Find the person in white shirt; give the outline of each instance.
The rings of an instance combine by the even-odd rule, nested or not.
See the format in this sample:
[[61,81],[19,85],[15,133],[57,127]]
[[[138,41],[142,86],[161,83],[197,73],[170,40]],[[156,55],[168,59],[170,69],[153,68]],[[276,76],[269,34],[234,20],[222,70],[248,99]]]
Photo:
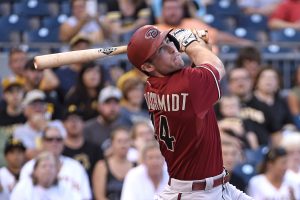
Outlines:
[[98,44],[104,41],[103,23],[101,23],[101,19],[97,13],[89,13],[87,9],[87,1],[85,0],[72,0],[71,3],[72,15],[61,25],[60,30],[60,39],[64,42],[68,42],[74,37],[78,35],[88,37],[90,41],[94,44]]
[[295,132],[290,134],[284,135],[281,141],[280,145],[284,148],[285,148],[288,154],[288,159],[287,164],[288,162],[288,168],[285,175],[285,181],[291,183],[293,187],[295,193],[295,197],[296,199],[300,199],[300,134],[299,132]]
[[124,182],[122,191],[121,200],[153,200],[156,194],[160,193],[167,185],[169,178],[166,167],[164,164],[164,159],[160,151],[158,143],[155,141],[150,141],[146,143],[142,151],[142,164],[130,170],[126,176]]
[[290,183],[286,182],[284,178],[287,168],[287,153],[285,149],[279,147],[275,147],[277,148],[270,149],[268,153],[266,154],[260,169],[261,174],[255,176],[250,179],[248,189],[248,194],[256,200],[264,200],[268,199],[277,200],[295,200],[295,197],[293,189]]
[[25,161],[25,150],[26,150],[22,142],[12,137],[9,137],[5,144],[4,151],[4,153],[6,162],[6,166],[1,168],[0,169],[0,199],[3,200],[8,200],[12,191],[18,180],[21,169]]
[[66,200],[64,199],[81,200],[80,194],[72,192],[71,188],[64,184],[58,177],[58,173],[60,165],[59,161],[52,153],[48,152],[43,152],[37,156],[36,161],[34,165],[32,175],[29,177],[21,180],[15,187],[11,195],[11,200]]
[[132,145],[128,152],[127,157],[129,161],[135,162],[139,164],[141,163],[141,155],[140,155],[145,144],[146,143],[154,139],[154,129],[151,123],[152,122],[144,121],[139,121],[134,123],[131,129],[131,133]]
[[[46,128],[42,135],[42,147],[43,151],[48,151],[52,152],[59,161],[61,166],[59,170],[58,176],[61,181],[66,184],[72,189],[74,193],[79,193],[82,199],[87,200],[91,199],[91,190],[87,173],[81,164],[77,161],[71,158],[67,157],[61,155],[63,148],[64,144],[63,143],[63,137],[61,133],[58,128],[50,126]],[[36,159],[32,159],[25,164],[21,171],[20,180],[26,179],[32,174]]]
[[42,133],[45,128],[50,125],[55,126],[61,131],[64,138],[66,135],[66,131],[63,124],[60,120],[51,120],[47,108],[46,95],[43,91],[35,89],[27,92],[23,100],[22,105],[24,108],[24,115],[26,116],[27,120],[25,124],[17,127],[13,134],[14,137],[22,141],[26,148],[26,158],[31,159],[35,157],[40,152],[41,140]]

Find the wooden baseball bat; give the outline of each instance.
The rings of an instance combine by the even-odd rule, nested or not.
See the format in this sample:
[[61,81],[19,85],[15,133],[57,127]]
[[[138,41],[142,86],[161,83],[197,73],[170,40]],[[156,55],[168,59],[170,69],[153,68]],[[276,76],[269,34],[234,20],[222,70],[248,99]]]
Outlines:
[[82,63],[91,61],[100,58],[104,58],[110,56],[121,54],[127,52],[127,47],[126,45],[124,46],[111,47],[103,48],[90,49],[73,51],[59,53],[49,54],[37,56],[34,57],[34,62],[35,68],[40,70],[48,68],[53,68],[65,65],[67,65],[75,63]]

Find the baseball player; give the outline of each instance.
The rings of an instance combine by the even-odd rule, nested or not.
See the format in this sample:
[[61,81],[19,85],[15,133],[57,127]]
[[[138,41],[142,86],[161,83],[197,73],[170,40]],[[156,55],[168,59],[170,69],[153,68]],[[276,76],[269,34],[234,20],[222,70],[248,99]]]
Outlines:
[[[219,129],[218,128],[213,106],[221,96],[219,82],[226,72],[220,59],[209,50],[206,43],[200,38],[208,36],[205,31],[194,31],[182,29],[160,32],[155,26],[147,25],[138,29],[133,35],[130,40],[127,53],[130,62],[140,70],[149,76],[147,80],[144,96],[145,96],[151,119],[155,128],[155,136],[160,145],[161,151],[166,160],[170,177],[168,185],[165,189],[157,198],[169,200],[184,199],[188,200],[195,199],[215,200],[222,199],[230,200],[233,199],[252,199],[242,192],[238,190],[232,185],[228,183],[228,175],[223,167]],[[183,52],[187,54],[193,63],[191,67],[184,68],[184,62],[181,56]]]

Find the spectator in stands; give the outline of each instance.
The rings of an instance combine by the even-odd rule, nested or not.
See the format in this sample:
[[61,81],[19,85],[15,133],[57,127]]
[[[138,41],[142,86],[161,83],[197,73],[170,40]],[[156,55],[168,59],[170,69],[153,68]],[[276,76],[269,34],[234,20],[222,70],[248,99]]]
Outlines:
[[28,60],[27,61],[24,67],[24,73],[23,75],[25,79],[25,90],[27,91],[35,89],[40,89],[46,92],[49,92],[54,90],[58,87],[59,83],[59,81],[54,73],[51,69],[46,69],[41,71],[35,69],[34,62],[33,58],[32,58]]
[[300,199],[300,135],[299,131],[294,133],[285,135],[282,140],[280,144],[280,146],[284,148],[287,152],[288,156],[288,158],[287,162],[288,168],[285,175],[285,181],[291,183],[292,183],[294,191],[295,197],[296,199]]
[[107,83],[108,85],[112,85],[116,86],[119,79],[126,73],[127,69],[126,62],[120,61],[120,62],[110,65],[109,65],[107,70],[108,72],[108,79]]
[[[207,5],[212,3],[212,0],[180,0],[181,3],[183,8],[184,8],[184,17],[189,18],[196,18],[201,19],[206,13],[206,7]],[[158,23],[162,22],[161,16],[162,14],[162,6],[163,0],[152,0],[151,2],[151,6],[153,10],[154,16],[157,24]]]
[[238,166],[237,165],[243,162],[242,150],[240,146],[235,144],[232,140],[227,140],[223,138],[224,134],[228,134],[223,132],[223,136],[221,136],[222,152],[223,160],[223,164],[225,168],[228,172],[230,176],[230,178],[229,182],[240,190],[244,192],[246,192],[247,183],[245,181],[239,174],[235,173],[234,169]]
[[145,84],[146,82],[147,76],[142,72],[135,67],[133,67],[133,68],[125,73],[118,79],[116,84],[119,89],[123,89],[122,88],[124,84],[124,82],[125,82],[129,79],[133,78],[137,78],[144,82]]
[[98,44],[103,42],[105,38],[104,37],[103,27],[99,19],[100,19],[98,15],[93,15],[92,13],[88,13],[86,7],[87,7],[86,2],[86,0],[71,0],[71,4],[72,16],[71,16],[61,25],[60,30],[60,38],[63,42],[67,42],[71,41],[71,39],[77,35],[80,35],[86,37],[94,44]]
[[184,18],[184,14],[183,9],[179,0],[165,0],[163,1],[162,10],[162,23],[159,23],[155,25],[161,30],[168,30],[172,28],[187,28],[204,29],[208,30],[209,34],[209,43],[213,45],[215,45],[221,43],[229,43],[243,45],[251,45],[251,42],[247,40],[240,38],[238,38],[228,33],[220,31],[217,30],[204,23],[198,19],[190,18]]
[[23,77],[24,75],[24,67],[27,61],[27,53],[21,49],[19,48],[12,48],[9,53],[8,66],[12,73],[11,75],[20,76],[18,77]]
[[282,0],[255,0],[257,1],[249,0],[238,0],[237,2],[239,6],[245,14],[259,14],[263,15],[268,16],[276,9],[278,5]]
[[218,121],[219,128],[227,132],[233,134],[231,135],[237,138],[238,138],[243,146],[243,148],[250,149],[255,149],[259,147],[256,135],[248,128],[249,124],[248,120],[244,120],[241,115],[241,110],[242,110],[239,98],[237,96],[231,95],[232,96],[227,95],[229,96],[223,96],[221,100],[218,102],[220,115],[220,119]]
[[143,147],[142,154],[142,164],[138,166],[131,169],[127,174],[125,178],[122,191],[121,200],[142,200],[140,199],[149,200],[154,199],[155,195],[161,192],[167,185],[169,178],[167,170],[164,164],[164,159],[160,151],[158,143],[155,141],[150,141]]
[[252,46],[246,46],[248,47],[244,47],[239,50],[235,63],[235,67],[239,67],[246,68],[249,72],[253,80],[255,80],[258,72],[259,72],[261,63],[261,55],[259,51],[256,47]]
[[55,74],[49,69],[41,71],[40,70],[36,70],[34,66],[34,62],[33,58],[28,60],[25,66],[24,71],[25,84],[24,87],[26,92],[36,89],[42,90],[45,94],[46,95],[48,104],[47,105],[48,112],[52,114],[51,118],[54,119],[61,119],[61,114],[62,106],[59,102],[58,97],[55,90],[57,87],[59,83],[59,81]]
[[[23,79],[18,76],[10,76],[6,77],[2,80],[2,84],[3,94],[2,98],[0,101],[0,152],[3,152],[4,144],[8,137],[12,135],[16,127],[26,122],[26,119],[23,113],[22,102],[24,95],[24,91],[23,87],[24,83],[24,79]],[[0,166],[3,166],[5,162],[3,155],[0,153]]]
[[300,5],[300,0],[283,0],[277,7],[274,11],[270,16],[268,26],[269,24],[269,28],[274,29],[294,28],[295,29],[300,30],[300,11],[299,13]]
[[[59,85],[57,89],[59,97],[60,102],[64,104],[65,97],[66,95],[69,91],[71,87],[75,85],[78,78],[78,75],[82,68],[82,63],[72,63],[71,65],[59,67],[55,72],[56,75],[59,80]],[[87,49],[91,47],[91,42],[87,37],[81,36],[74,36],[70,42],[70,51],[83,50]]]
[[70,105],[65,109],[64,120],[64,125],[68,134],[64,140],[64,148],[62,154],[66,156],[70,157],[80,162],[85,169],[89,177],[90,185],[93,183],[91,181],[92,177],[92,173],[94,169],[96,162],[103,159],[103,153],[100,147],[90,142],[85,140],[83,133],[84,122],[82,118],[82,113],[78,109],[76,105]]
[[102,160],[97,163],[93,174],[93,188],[96,200],[108,199],[111,200],[119,200],[121,196],[121,193],[124,179],[127,173],[130,169],[134,167],[134,163],[130,162],[127,157],[128,150],[130,146],[130,142],[129,129],[122,127],[117,127],[112,131],[111,136],[111,153],[109,157],[102,161]]
[[19,177],[21,169],[25,161],[25,148],[22,142],[12,137],[10,137],[5,143],[4,153],[6,162],[6,166],[0,168],[0,199],[5,200],[6,200],[10,199],[10,195],[17,182],[19,181]]
[[0,103],[1,107],[0,108],[0,127],[8,127],[12,130],[13,130],[13,126],[16,125],[25,123],[26,119],[23,113],[22,105],[21,105],[24,95],[24,79],[21,78],[17,76],[8,76],[10,77],[5,77],[2,81],[3,97],[3,101],[6,103]]
[[288,93],[287,100],[289,108],[293,116],[294,122],[298,129],[300,130],[300,64],[297,68],[295,73],[294,74],[294,81],[293,85],[291,89]]
[[[64,184],[68,185],[71,189],[73,193],[80,195],[81,199],[91,199],[91,189],[89,183],[88,177],[86,172],[82,166],[79,162],[71,158],[61,155],[64,145],[63,141],[64,137],[63,133],[57,128],[52,126],[49,126],[42,132],[41,149],[42,152],[48,151],[54,154],[55,158],[59,161],[59,168],[58,177]],[[21,171],[21,175],[20,180],[27,179],[33,173],[35,164],[37,160],[33,159],[26,163],[23,167]]]
[[273,145],[277,145],[280,140],[284,131],[288,131],[291,128],[297,128],[293,124],[293,119],[288,107],[286,100],[280,95],[280,82],[281,78],[278,72],[271,66],[267,66],[262,68],[260,72],[258,73],[256,81],[254,85],[254,96],[253,101],[251,107],[259,110],[263,112],[265,117],[265,123],[266,127],[269,132],[271,141]]
[[130,120],[132,125],[136,122],[138,121],[142,121],[149,120],[149,116],[148,112],[144,109],[143,109],[144,95],[144,82],[137,78],[133,78],[131,79],[127,79],[124,83],[121,89],[123,98],[121,102],[121,112],[124,116]]
[[46,95],[42,91],[38,90],[32,90],[27,93],[21,105],[24,106],[24,114],[27,119],[26,123],[16,128],[13,134],[14,136],[22,141],[27,149],[26,152],[26,157],[29,159],[34,158],[40,151],[40,139],[42,135],[42,131],[49,125],[53,125],[59,127],[63,131],[64,137],[66,134],[65,130],[61,121],[57,120],[51,120],[48,111],[47,113]]
[[110,25],[108,26],[112,41],[117,42],[128,42],[131,36],[135,30],[142,26],[150,23],[151,13],[150,9],[144,0],[111,0],[107,2],[107,12],[105,21]]
[[83,120],[85,121],[95,117],[98,115],[97,106],[97,100],[99,92],[104,86],[104,78],[102,70],[100,65],[99,65],[94,62],[90,62],[82,65],[82,67],[78,75],[78,78],[76,83],[70,90],[65,99],[65,105],[75,104],[82,113]]
[[265,156],[264,160],[262,164],[259,172],[260,174],[255,176],[250,179],[248,190],[248,194],[256,200],[273,199],[285,199],[294,200],[294,193],[292,189],[290,184],[284,181],[284,176],[286,172],[287,168],[287,152],[282,148],[271,148]]
[[130,149],[129,150],[127,157],[130,161],[138,163],[141,163],[142,159],[141,154],[142,154],[142,150],[145,145],[146,144],[151,141],[154,140],[154,129],[150,121],[139,121],[134,123],[131,129],[131,135],[132,145]]
[[259,146],[265,146],[269,144],[269,132],[266,126],[266,121],[264,113],[259,109],[254,107],[253,104],[255,105],[254,97],[252,89],[253,87],[253,81],[251,77],[250,72],[245,68],[232,68],[228,73],[227,77],[228,79],[228,90],[230,94],[237,96],[240,100],[242,108],[241,109],[241,115],[243,119],[249,121],[249,129],[256,134],[258,140]]
[[122,96],[121,91],[115,87],[111,86],[107,86],[101,90],[99,94],[98,101],[98,107],[99,115],[96,117],[90,120],[85,123],[84,131],[84,135],[86,140],[96,144],[101,147],[104,153],[108,149],[109,145],[109,140],[111,133],[112,129],[116,126],[120,125],[129,126],[131,125],[129,120],[123,117],[120,112],[120,100]]
[[62,184],[62,180],[60,180],[58,176],[58,172],[60,169],[60,165],[59,161],[52,153],[48,152],[44,152],[39,154],[36,159],[34,165],[33,163],[32,175],[25,179],[21,179],[19,183],[15,187],[13,191],[11,196],[11,200],[21,200],[44,199],[49,199],[64,200],[64,199],[81,200],[82,199],[78,194],[73,192],[68,186]]

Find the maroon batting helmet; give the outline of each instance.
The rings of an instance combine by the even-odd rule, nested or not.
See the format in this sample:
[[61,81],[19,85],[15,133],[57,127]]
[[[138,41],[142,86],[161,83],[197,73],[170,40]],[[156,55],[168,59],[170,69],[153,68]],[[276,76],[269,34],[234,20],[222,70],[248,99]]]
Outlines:
[[141,70],[141,66],[153,55],[171,30],[162,32],[158,30],[156,26],[150,25],[145,25],[137,30],[130,39],[127,50],[127,55],[130,62],[136,67]]

